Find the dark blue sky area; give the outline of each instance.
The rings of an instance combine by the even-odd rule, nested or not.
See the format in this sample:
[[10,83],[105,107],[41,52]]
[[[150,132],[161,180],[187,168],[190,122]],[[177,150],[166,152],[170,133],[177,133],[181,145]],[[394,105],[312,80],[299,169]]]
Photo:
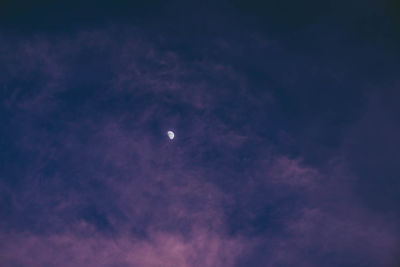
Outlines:
[[[400,22],[399,4],[395,1],[235,1],[42,1],[31,3],[24,1],[1,1],[0,7],[0,210],[0,266],[96,266],[104,267],[141,266],[145,267],[296,266],[395,266],[399,265],[400,197],[400,109],[398,103],[400,96]],[[168,139],[167,130],[176,132],[173,140]]]

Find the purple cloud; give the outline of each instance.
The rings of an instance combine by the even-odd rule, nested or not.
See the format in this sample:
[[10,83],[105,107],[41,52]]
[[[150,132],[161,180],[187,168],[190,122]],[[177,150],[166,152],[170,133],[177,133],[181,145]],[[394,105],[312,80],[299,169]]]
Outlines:
[[[291,132],[290,126],[303,133],[302,127],[285,125],[286,115],[281,115],[279,95],[268,87],[272,82],[258,84],[231,59],[246,46],[232,36],[224,40],[212,39],[209,44],[222,58],[205,57],[192,59],[181,53],[165,48],[166,44],[148,37],[138,30],[119,29],[111,27],[94,30],[80,31],[70,36],[51,38],[45,35],[33,38],[7,39],[0,49],[9,51],[11,46],[17,47],[14,56],[2,56],[8,66],[4,75],[7,88],[2,104],[9,115],[10,135],[15,143],[15,160],[19,165],[7,173],[12,178],[0,180],[0,193],[5,196],[1,203],[10,210],[0,225],[0,265],[11,266],[206,266],[386,266],[394,262],[398,237],[397,216],[391,221],[385,220],[379,212],[367,206],[356,190],[361,176],[350,156],[361,152],[365,141],[354,145],[359,149],[347,150],[357,135],[369,128],[366,124],[374,116],[368,113],[345,128],[343,145],[329,154],[324,164],[311,164],[306,154],[280,149],[279,145],[295,148],[302,139]],[[257,44],[247,44],[256,51],[264,51],[271,61],[292,62],[292,57],[284,55],[278,41],[271,41],[263,37],[256,37]],[[289,73],[278,77],[277,85],[291,86],[303,79]],[[171,143],[164,134],[172,127],[177,137]],[[306,63],[294,61],[292,71],[302,73],[299,66]],[[312,75],[304,78],[307,84],[312,82]],[[238,63],[248,64],[242,57]],[[252,89],[260,86],[264,91]],[[227,53],[229,60],[223,58]]]

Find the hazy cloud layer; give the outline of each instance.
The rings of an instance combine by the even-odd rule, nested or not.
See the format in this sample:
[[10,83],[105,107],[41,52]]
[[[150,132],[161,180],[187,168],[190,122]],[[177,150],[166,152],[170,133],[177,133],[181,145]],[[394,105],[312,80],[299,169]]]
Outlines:
[[[394,104],[388,104],[382,115],[376,112],[387,98],[374,98],[372,92],[357,91],[355,99],[363,99],[355,106],[345,102],[341,108],[309,86],[333,80],[340,90],[327,89],[327,94],[340,98],[353,84],[362,85],[350,66],[339,73],[337,63],[322,63],[313,59],[312,53],[304,58],[286,46],[284,41],[249,34],[256,42],[244,43],[245,37],[227,35],[209,39],[206,50],[193,57],[172,47],[173,37],[150,36],[137,29],[119,28],[115,26],[77,31],[70,35],[22,37],[1,36],[1,111],[3,116],[0,193],[0,263],[5,266],[252,266],[389,266],[394,263],[398,247],[398,214],[396,210],[398,188],[390,187],[397,176],[396,161],[397,150],[382,146],[387,132],[394,148],[399,146],[397,118],[384,115],[393,113]],[[369,186],[374,186],[377,173],[388,168],[390,175],[381,177],[388,185],[379,184],[377,194],[389,193],[387,202],[379,196],[371,196]],[[334,119],[343,108],[350,118],[342,121]],[[165,134],[171,128],[177,133],[172,143]],[[374,152],[382,150],[385,160],[381,162]],[[374,124],[381,124],[389,128],[376,131]],[[258,78],[252,70],[261,68]],[[388,208],[387,212],[380,212],[382,205]],[[367,197],[377,206],[368,205]],[[390,122],[382,124],[382,116]],[[248,59],[260,55],[251,63]],[[296,91],[297,85],[305,89]]]

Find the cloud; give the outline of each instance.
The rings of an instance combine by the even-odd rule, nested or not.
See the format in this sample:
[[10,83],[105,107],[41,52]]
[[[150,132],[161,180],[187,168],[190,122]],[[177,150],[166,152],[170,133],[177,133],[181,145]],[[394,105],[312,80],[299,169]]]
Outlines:
[[91,231],[83,221],[78,227],[77,232],[65,232],[48,236],[34,235],[28,233],[8,234],[2,234],[1,239],[5,242],[0,252],[1,258],[0,262],[9,266],[39,266],[54,265],[62,267],[75,266],[147,266],[153,267],[166,266],[234,266],[235,259],[242,253],[243,245],[241,240],[224,237],[206,230],[197,229],[188,236],[184,236],[177,234],[158,232],[152,233],[146,240],[139,240],[123,235],[112,238],[108,238]]
[[[166,41],[155,41],[139,30],[111,27],[84,31],[53,39],[47,36],[8,42],[3,49],[8,51],[14,42],[18,48],[15,57],[5,56],[8,67],[5,73],[7,87],[2,104],[10,115],[7,136],[16,145],[8,149],[19,167],[2,173],[5,178],[0,183],[4,221],[1,225],[0,263],[11,266],[230,266],[278,266],[282,265],[313,266],[380,265],[388,263],[395,253],[397,232],[396,222],[387,221],[358,198],[356,187],[362,175],[348,167],[353,160],[337,151],[327,156],[327,161],[321,165],[309,163],[305,152],[292,154],[283,150],[275,142],[275,133],[289,132],[285,138],[291,147],[302,141],[294,133],[305,128],[311,132],[316,129],[295,125],[292,134],[281,116],[275,89],[255,90],[272,84],[250,80],[251,75],[237,66],[248,61],[244,58],[234,59],[243,50],[264,53],[281,64],[295,60],[285,54],[277,41],[271,46],[245,45],[234,38],[221,41],[211,40],[210,45],[221,58],[201,56],[192,58],[167,47]],[[347,140],[360,136],[368,121],[370,115],[355,124]],[[168,142],[165,131],[171,128],[177,133],[174,142]],[[304,84],[312,84],[314,75],[304,77]],[[279,84],[285,86],[286,77],[276,76]],[[304,63],[294,62],[294,72]],[[294,76],[290,84],[295,85],[298,78]],[[365,148],[365,141],[358,147]]]

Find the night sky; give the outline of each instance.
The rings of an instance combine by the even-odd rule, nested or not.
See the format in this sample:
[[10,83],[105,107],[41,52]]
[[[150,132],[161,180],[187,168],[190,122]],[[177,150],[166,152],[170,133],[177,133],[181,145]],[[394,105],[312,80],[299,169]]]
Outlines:
[[[32,1],[4,0],[0,5],[0,267],[304,267],[398,267],[400,262],[400,5],[396,0],[300,1],[293,0],[143,1]],[[176,134],[172,141],[166,133],[171,130]]]

